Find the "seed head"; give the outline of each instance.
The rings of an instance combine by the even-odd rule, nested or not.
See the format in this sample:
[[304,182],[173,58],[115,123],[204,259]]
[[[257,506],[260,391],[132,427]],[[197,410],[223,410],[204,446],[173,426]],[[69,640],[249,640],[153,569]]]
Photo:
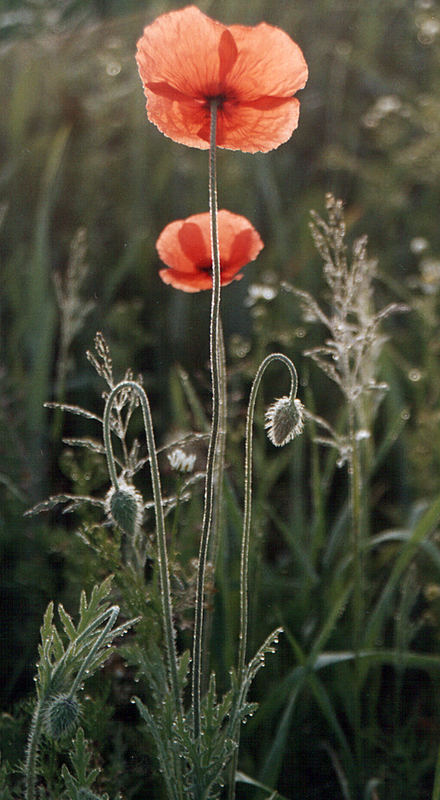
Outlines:
[[286,396],[276,400],[267,410],[265,416],[265,426],[268,437],[275,446],[283,446],[302,433],[304,421],[304,408],[302,402],[298,399],[291,399]]

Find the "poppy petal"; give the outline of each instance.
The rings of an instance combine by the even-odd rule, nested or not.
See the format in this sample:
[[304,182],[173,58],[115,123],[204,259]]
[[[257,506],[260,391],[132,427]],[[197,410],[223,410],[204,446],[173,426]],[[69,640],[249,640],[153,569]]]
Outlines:
[[234,38],[238,52],[238,57],[228,77],[228,83],[238,88],[238,101],[253,100],[266,96],[288,98],[304,87],[308,76],[308,68],[301,50],[284,30],[264,23],[252,27],[233,25],[228,28]]
[[[160,258],[169,268],[158,272],[163,281],[185,291],[193,292],[212,288],[210,232],[210,214],[206,212],[191,216],[184,220],[177,220],[167,225],[158,238],[156,246]],[[218,231],[221,266],[221,285],[225,285],[243,276],[237,274],[240,269],[255,258],[264,246],[258,233],[249,221],[243,216],[221,209],[218,213]]]
[[221,38],[228,29],[224,25],[210,18],[193,5],[182,10],[166,13],[160,16],[150,25],[145,28],[143,35],[138,42],[137,60],[140,76],[144,83],[147,95],[148,83],[164,82],[188,97],[206,98],[206,92],[209,87],[213,97],[218,94],[220,74],[224,75],[232,67],[233,59],[231,37]]
[[291,96],[307,82],[307,64],[298,45],[281,29],[262,23],[254,28],[239,25],[227,26],[209,18],[193,5],[181,10],[163,14],[147,27],[138,43],[137,62],[147,101],[147,117],[166,135],[179,143],[204,149],[209,148],[210,130],[210,100],[218,99],[217,145],[249,152],[266,152],[287,141],[298,124],[299,102]]
[[210,250],[209,228],[207,230],[196,221],[185,221],[179,231],[178,238],[183,254],[192,262],[196,264],[209,262],[211,257]]
[[[200,291],[211,289],[212,285],[212,277],[208,274],[198,273],[193,275],[175,270],[170,268],[158,271],[163,282],[175,288],[188,293],[196,293]],[[229,284],[235,280],[242,280],[243,274],[234,274],[226,273],[222,275],[221,285],[224,286]]]
[[[300,104],[296,98],[272,98],[265,97],[245,104],[225,103],[221,112],[218,116],[217,131],[217,146],[251,153],[260,152],[267,152],[278,147],[288,140],[298,125]],[[205,140],[203,147],[209,147],[210,129],[209,116],[203,126],[197,133],[199,141]],[[202,145],[192,144],[201,148]]]

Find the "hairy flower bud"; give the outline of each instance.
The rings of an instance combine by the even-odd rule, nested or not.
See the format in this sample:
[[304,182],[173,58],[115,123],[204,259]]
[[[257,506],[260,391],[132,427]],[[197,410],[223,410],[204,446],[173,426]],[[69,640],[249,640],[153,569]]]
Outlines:
[[116,524],[126,533],[130,536],[133,536],[139,528],[142,522],[142,517],[143,505],[142,496],[133,487],[126,484],[122,485],[117,491],[112,487],[108,493],[106,499],[106,509]]
[[58,739],[73,729],[78,720],[80,712],[80,706],[76,698],[65,695],[60,695],[52,699],[46,711],[45,718],[46,731],[49,737],[54,739]]
[[298,399],[291,399],[286,396],[276,400],[267,410],[265,416],[265,426],[268,437],[275,446],[283,446],[303,432],[304,416],[304,410],[302,402]]

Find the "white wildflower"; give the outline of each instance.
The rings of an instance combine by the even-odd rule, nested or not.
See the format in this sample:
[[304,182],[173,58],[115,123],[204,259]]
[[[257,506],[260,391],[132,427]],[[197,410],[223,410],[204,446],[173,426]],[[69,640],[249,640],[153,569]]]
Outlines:
[[171,468],[180,472],[192,472],[194,468],[196,457],[195,453],[190,453],[186,454],[182,448],[175,448],[168,454],[168,458]]

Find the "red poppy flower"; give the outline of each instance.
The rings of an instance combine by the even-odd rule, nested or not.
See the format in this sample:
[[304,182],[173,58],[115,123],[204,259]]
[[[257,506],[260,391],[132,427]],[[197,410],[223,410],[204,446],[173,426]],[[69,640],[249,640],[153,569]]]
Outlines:
[[[212,268],[210,234],[210,218],[207,212],[190,216],[186,219],[174,221],[166,226],[157,240],[156,247],[160,258],[170,268],[160,270],[159,275],[165,283],[187,292],[196,292],[212,287]],[[242,278],[242,274],[237,274],[242,267],[256,258],[264,245],[257,231],[245,217],[234,214],[226,210],[219,210],[218,215],[218,230],[221,272],[221,286]]]
[[306,84],[308,73],[307,65],[299,46],[281,29],[262,23],[254,27],[239,25],[226,26],[208,17],[193,5],[180,10],[163,14],[147,27],[138,43],[137,62],[147,101],[147,116],[164,134],[178,142],[203,149],[209,148],[210,130],[210,101],[217,98],[217,144],[221,147],[248,152],[268,151],[287,141],[298,124],[299,102],[293,95]]

